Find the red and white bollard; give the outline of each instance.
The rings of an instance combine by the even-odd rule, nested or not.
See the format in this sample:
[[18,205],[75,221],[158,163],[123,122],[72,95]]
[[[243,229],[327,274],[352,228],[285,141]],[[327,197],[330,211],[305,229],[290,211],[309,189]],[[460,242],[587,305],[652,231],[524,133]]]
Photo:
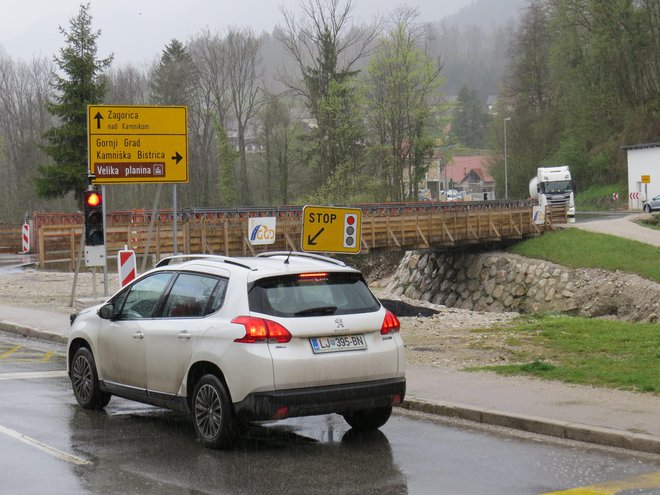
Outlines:
[[22,227],[22,252],[25,253],[29,253],[30,249],[30,229],[29,224],[25,223],[24,223]]
[[126,249],[118,251],[118,270],[121,287],[125,286],[136,278],[137,274],[136,267],[136,256],[133,250]]

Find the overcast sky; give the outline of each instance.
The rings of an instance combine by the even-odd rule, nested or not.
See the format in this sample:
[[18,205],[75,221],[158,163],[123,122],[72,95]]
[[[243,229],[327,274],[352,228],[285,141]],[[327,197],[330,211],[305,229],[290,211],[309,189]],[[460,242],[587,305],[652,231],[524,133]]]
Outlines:
[[[298,0],[90,0],[94,28],[102,31],[99,43],[99,58],[114,52],[115,62],[121,65],[132,63],[139,66],[151,62],[160,55],[165,45],[174,37],[184,42],[192,35],[207,27],[212,31],[222,31],[229,26],[251,26],[256,32],[269,31],[283,20],[279,8],[282,4],[289,10],[297,10]],[[77,14],[82,0],[0,0],[0,45],[6,54],[13,58],[29,60],[35,56],[44,56],[51,58],[65,43],[58,27],[69,28],[69,19]],[[355,16],[368,21],[377,14],[386,15],[399,6],[404,5],[418,8],[422,20],[435,21],[452,14],[475,0],[354,0]]]

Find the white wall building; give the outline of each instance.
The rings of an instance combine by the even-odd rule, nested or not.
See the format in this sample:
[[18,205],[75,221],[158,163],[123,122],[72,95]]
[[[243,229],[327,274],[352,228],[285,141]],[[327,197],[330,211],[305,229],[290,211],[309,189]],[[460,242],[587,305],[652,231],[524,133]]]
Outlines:
[[[621,148],[627,151],[628,171],[628,205],[630,210],[641,210],[643,206],[643,201],[660,194],[660,142],[654,143],[625,146]],[[648,176],[650,183],[643,183],[643,176]]]

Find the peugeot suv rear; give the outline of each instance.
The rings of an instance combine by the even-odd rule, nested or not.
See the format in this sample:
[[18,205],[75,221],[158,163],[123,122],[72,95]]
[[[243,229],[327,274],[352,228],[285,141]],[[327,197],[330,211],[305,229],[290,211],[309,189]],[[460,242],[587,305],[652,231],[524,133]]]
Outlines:
[[251,421],[282,419],[286,417],[338,413],[356,430],[377,429],[388,421],[392,408],[404,399],[405,387],[403,345],[396,316],[384,308],[368,288],[360,272],[333,259],[307,253],[267,253],[253,258],[231,258],[216,256],[170,257],[110,298],[105,304],[81,312],[73,318],[68,345],[68,370],[77,402],[85,409],[102,409],[113,395],[189,413],[201,444],[214,448],[230,447],[241,427]]

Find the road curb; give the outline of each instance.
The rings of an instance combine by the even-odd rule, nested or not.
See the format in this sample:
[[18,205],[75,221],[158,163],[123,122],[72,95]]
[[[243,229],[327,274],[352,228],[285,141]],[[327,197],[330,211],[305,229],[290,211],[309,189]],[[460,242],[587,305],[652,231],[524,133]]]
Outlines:
[[26,337],[32,338],[65,344],[67,341],[67,337],[62,335],[37,329],[9,321],[0,320],[0,331]]
[[651,435],[634,433],[618,430],[550,419],[541,417],[517,414],[498,410],[480,408],[468,405],[438,401],[434,401],[408,396],[400,407],[405,409],[443,416],[464,419],[484,424],[505,427],[533,433],[637,451],[654,454],[660,454],[660,438]]

